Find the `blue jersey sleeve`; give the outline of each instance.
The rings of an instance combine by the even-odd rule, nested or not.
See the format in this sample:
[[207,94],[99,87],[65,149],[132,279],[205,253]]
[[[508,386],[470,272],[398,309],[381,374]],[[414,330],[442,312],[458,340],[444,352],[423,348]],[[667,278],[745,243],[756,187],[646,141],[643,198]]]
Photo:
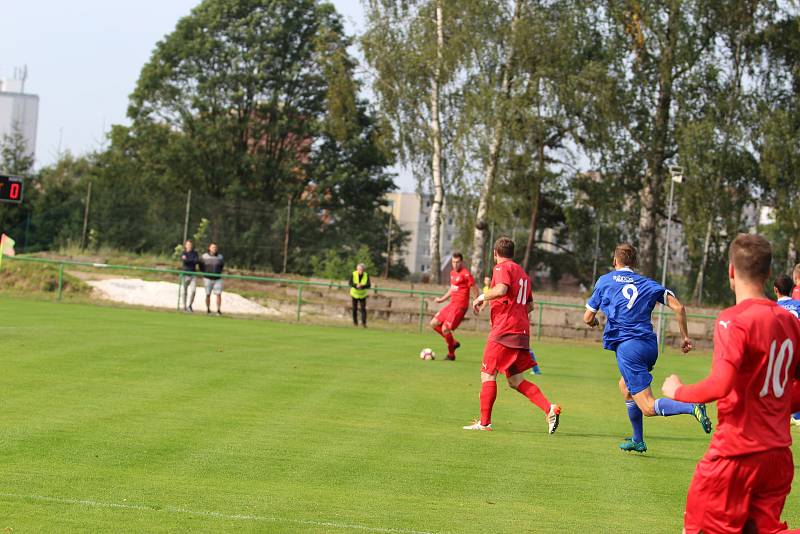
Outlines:
[[597,282],[594,289],[592,294],[586,305],[587,309],[593,312],[597,312],[600,310],[602,302],[603,288],[604,286],[602,277]]

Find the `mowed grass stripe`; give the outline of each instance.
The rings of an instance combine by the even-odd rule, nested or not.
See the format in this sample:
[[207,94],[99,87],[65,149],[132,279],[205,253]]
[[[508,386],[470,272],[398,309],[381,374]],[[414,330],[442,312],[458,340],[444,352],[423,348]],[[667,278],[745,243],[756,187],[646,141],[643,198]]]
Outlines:
[[[484,337],[464,332],[457,362],[423,362],[415,356],[424,345],[441,352],[441,338],[381,330],[326,327],[5,299],[0,304],[6,325],[0,377],[2,391],[0,477],[6,494],[103,503],[133,503],[148,510],[84,507],[32,499],[0,498],[0,526],[26,530],[140,530],[219,529],[326,532],[325,522],[360,527],[439,532],[615,532],[633,527],[653,533],[680,530],[685,493],[695,465],[709,442],[692,417],[656,418],[644,422],[649,452],[643,456],[623,455],[615,446],[631,431],[617,389],[614,356],[594,345],[547,342],[535,346],[545,374],[531,379],[566,410],[558,434],[548,437],[542,413],[501,382],[494,418],[495,433],[467,433],[459,427],[478,415],[479,369]],[[655,382],[676,371],[686,380],[700,379],[708,370],[710,358],[667,355],[658,360]],[[784,519],[800,524],[797,490],[788,499]],[[153,514],[152,509],[206,510],[221,515]],[[245,516],[287,519],[284,524],[230,519]]]

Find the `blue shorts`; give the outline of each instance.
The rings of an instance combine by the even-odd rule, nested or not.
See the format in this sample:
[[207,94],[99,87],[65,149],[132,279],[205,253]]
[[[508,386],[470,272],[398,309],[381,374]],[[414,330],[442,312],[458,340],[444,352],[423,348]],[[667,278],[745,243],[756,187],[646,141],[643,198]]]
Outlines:
[[619,370],[629,391],[632,395],[641,392],[649,387],[653,378],[650,372],[654,368],[658,355],[658,345],[655,339],[646,340],[642,339],[632,339],[620,343],[616,348],[616,357]]

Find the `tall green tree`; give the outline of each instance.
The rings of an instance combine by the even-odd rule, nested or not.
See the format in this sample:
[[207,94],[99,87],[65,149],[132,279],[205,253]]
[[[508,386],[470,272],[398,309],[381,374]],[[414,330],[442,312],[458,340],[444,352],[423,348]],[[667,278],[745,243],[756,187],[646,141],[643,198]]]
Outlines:
[[645,275],[654,276],[656,272],[658,223],[663,214],[663,196],[668,174],[667,165],[677,154],[675,135],[675,115],[676,103],[696,88],[697,67],[714,42],[717,12],[707,0],[623,0],[608,0],[599,12],[598,31],[602,32],[608,57],[610,90],[602,93],[607,99],[600,108],[605,111],[601,121],[594,121],[589,140],[603,140],[596,148],[607,154],[599,157],[613,168],[638,177],[637,199],[639,218],[637,231],[641,269]]

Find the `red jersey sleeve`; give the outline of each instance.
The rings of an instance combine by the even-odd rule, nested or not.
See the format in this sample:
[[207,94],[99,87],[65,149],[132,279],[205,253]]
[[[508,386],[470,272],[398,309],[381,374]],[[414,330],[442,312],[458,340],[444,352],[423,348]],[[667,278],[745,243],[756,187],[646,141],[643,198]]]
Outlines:
[[794,413],[800,411],[800,380],[796,379],[793,381],[792,394],[792,406],[791,411]]
[[731,363],[726,360],[721,359],[713,361],[712,370],[707,378],[695,384],[681,386],[675,393],[675,400],[694,403],[705,403],[717,400],[727,395],[733,388],[736,370]]

